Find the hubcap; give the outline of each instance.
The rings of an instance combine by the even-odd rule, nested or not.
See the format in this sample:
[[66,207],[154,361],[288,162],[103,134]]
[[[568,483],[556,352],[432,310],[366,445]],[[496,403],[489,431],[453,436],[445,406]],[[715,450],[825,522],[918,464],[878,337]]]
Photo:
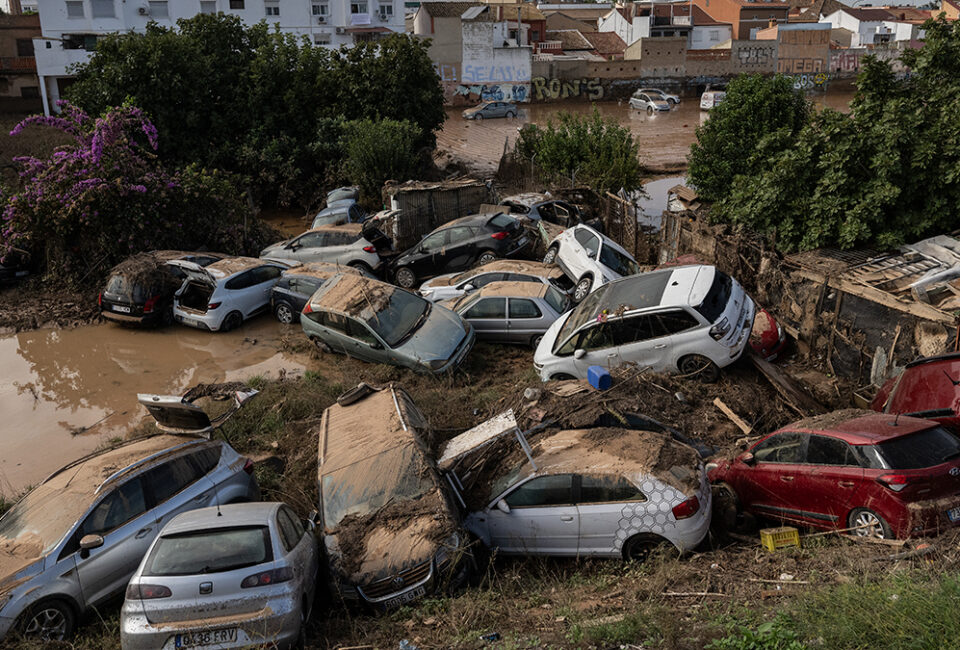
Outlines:
[[285,305],[280,305],[277,309],[277,317],[280,322],[288,324],[292,323],[293,315],[291,309]]
[[883,538],[884,534],[882,525],[878,517],[872,513],[868,512],[862,512],[857,515],[854,524],[856,528],[854,532],[857,536]]
[[23,633],[27,636],[38,637],[45,640],[62,640],[66,632],[66,619],[61,611],[55,608],[45,608],[34,615],[25,629]]
[[491,262],[495,260],[497,258],[493,255],[488,253],[481,256],[479,260],[481,264],[486,264]]
[[407,288],[411,287],[414,282],[414,278],[412,272],[406,269],[401,269],[397,275],[397,281],[402,287]]
[[553,263],[556,257],[556,250],[552,249],[548,251],[544,259],[544,264],[549,264]]
[[577,301],[581,301],[588,295],[591,282],[588,280],[582,280],[577,286],[575,292],[575,297]]

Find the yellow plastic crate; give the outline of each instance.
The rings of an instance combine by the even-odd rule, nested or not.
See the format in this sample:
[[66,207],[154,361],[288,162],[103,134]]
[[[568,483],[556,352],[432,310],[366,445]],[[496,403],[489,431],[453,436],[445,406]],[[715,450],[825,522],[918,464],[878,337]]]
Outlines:
[[800,546],[800,542],[798,530],[793,527],[780,527],[764,529],[760,530],[761,544],[769,551],[774,551],[780,548],[792,546]]

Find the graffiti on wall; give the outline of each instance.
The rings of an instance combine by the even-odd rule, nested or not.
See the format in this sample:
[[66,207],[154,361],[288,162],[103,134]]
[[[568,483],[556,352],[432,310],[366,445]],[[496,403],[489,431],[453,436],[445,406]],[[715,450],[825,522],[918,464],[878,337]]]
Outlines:
[[452,64],[444,64],[434,63],[433,66],[435,71],[440,79],[441,82],[457,82],[458,80],[457,66]]
[[461,82],[471,84],[527,82],[531,81],[529,68],[509,65],[500,66],[494,65],[463,65]]
[[821,58],[779,58],[777,72],[788,75],[818,73],[826,71],[825,60]]
[[825,72],[819,72],[814,74],[785,75],[793,81],[793,87],[797,90],[824,89],[829,79],[829,75]]
[[866,49],[848,49],[844,50],[835,50],[830,52],[830,71],[834,72],[855,72],[859,70],[861,56],[866,53]]
[[599,78],[589,79],[562,80],[557,78],[549,79],[542,77],[534,77],[531,82],[531,98],[536,101],[540,101],[560,99],[574,99],[579,98],[593,101],[602,99],[604,91]]
[[769,47],[762,47],[756,46],[754,47],[742,47],[737,51],[737,55],[740,65],[745,66],[767,65],[770,61],[773,50]]
[[504,101],[523,102],[527,101],[529,89],[526,84],[513,84],[473,85],[459,84],[454,92],[454,96],[461,96],[473,101]]

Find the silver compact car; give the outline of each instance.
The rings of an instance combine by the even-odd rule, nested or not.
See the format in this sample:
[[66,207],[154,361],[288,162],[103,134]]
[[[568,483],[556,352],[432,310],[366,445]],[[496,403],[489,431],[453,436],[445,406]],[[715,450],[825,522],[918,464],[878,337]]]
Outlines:
[[418,291],[425,299],[435,302],[461,297],[465,294],[483,287],[492,282],[508,281],[531,282],[539,282],[551,285],[566,293],[570,283],[558,265],[524,260],[504,260],[500,259],[481,265],[461,273],[453,273],[439,276],[423,282]]
[[177,516],[162,529],[128,584],[121,615],[121,644],[124,650],[206,647],[227,648],[261,646],[288,648],[301,639],[313,606],[319,563],[313,523],[301,521],[287,505],[275,502],[240,504],[199,509]]
[[535,349],[551,325],[570,308],[570,299],[555,288],[541,282],[493,282],[461,298],[441,303],[469,322],[475,328],[478,338],[494,341],[530,345]]
[[311,341],[324,344],[332,350],[366,361],[406,367],[420,373],[441,374],[454,371],[471,350],[475,341],[475,333],[472,327],[449,309],[431,303],[419,296],[396,286],[358,275],[340,274],[330,279],[312,297],[302,311],[301,324],[304,332]]
[[0,639],[15,633],[47,641],[65,639],[73,633],[82,614],[121,594],[160,529],[178,514],[216,503],[259,500],[259,489],[253,477],[253,463],[239,455],[226,442],[179,435],[157,435],[132,441],[79,459],[54,473],[15,504],[0,520]]
[[378,251],[390,250],[390,242],[373,223],[365,226],[351,223],[349,224],[324,226],[310,230],[296,237],[276,243],[264,249],[260,255],[261,259],[269,259],[290,262],[312,263],[323,262],[355,267],[371,273],[382,264]]

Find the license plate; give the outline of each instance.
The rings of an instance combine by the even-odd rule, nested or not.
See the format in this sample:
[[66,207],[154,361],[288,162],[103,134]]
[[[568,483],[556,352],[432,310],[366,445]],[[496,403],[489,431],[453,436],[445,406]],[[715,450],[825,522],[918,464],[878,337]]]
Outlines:
[[131,308],[126,306],[116,305],[114,305],[113,308],[114,311],[124,313],[129,313],[131,312]]
[[394,608],[417,599],[425,595],[426,592],[425,587],[421,586],[394,598],[388,600],[384,602],[384,606],[388,609]]
[[960,521],[960,507],[956,507],[951,509],[947,511],[947,517],[950,522],[956,522]]
[[518,247],[522,247],[528,244],[528,239],[525,235],[518,240],[517,245]]
[[200,647],[218,644],[236,642],[237,638],[237,628],[201,631],[185,634],[180,634],[176,636],[176,648],[184,648]]

